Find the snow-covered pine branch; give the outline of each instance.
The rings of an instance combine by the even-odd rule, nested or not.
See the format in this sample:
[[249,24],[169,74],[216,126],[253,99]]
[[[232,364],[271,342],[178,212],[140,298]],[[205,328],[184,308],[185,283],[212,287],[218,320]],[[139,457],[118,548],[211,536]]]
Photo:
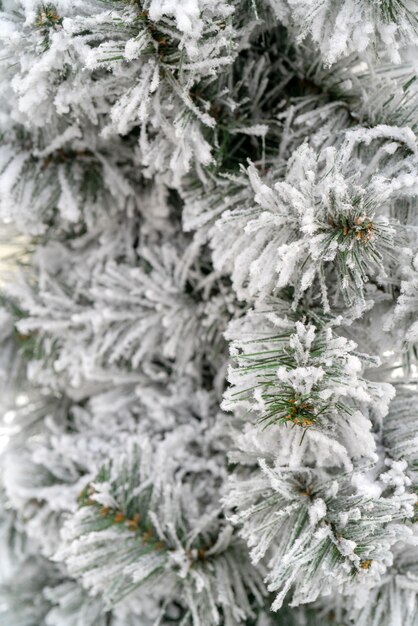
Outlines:
[[417,303],[417,8],[411,0],[181,0],[0,0],[0,215],[2,231],[0,314],[0,625],[9,626],[417,626]]

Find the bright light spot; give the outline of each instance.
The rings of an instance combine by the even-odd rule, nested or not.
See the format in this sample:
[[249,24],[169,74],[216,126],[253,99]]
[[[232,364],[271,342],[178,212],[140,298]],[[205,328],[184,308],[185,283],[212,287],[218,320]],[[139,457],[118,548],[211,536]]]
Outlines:
[[15,418],[16,416],[16,412],[12,410],[5,412],[3,419],[4,423],[9,424],[11,424]]
[[23,394],[20,394],[16,399],[16,405],[19,406],[23,406],[27,404],[29,400],[28,396]]

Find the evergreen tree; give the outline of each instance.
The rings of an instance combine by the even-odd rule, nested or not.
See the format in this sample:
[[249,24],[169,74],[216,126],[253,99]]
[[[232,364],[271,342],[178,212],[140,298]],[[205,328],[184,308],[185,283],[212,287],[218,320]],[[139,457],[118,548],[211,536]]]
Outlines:
[[0,213],[2,240],[0,315],[1,454],[0,459],[0,626],[418,626],[418,548],[416,510],[418,487],[418,140],[418,4],[411,0],[173,0],[0,0]]

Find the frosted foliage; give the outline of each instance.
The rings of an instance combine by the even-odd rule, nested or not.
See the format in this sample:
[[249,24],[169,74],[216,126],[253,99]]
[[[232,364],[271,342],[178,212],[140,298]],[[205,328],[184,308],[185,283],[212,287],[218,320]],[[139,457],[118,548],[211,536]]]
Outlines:
[[210,17],[227,17],[232,14],[232,6],[225,2],[216,2],[213,0],[187,0],[181,4],[177,3],[172,0],[152,0],[149,3],[149,10],[150,20],[157,21],[163,16],[175,17],[177,28],[183,33],[184,38],[189,55],[199,57],[199,51],[198,42]]
[[397,301],[397,305],[394,311],[391,326],[402,329],[404,341],[415,346],[418,340],[418,322],[416,315],[418,300],[418,258],[416,255],[412,260],[411,266],[405,268],[405,277],[401,284],[401,294]]
[[417,9],[413,1],[197,0],[0,0],[0,597],[0,626],[417,626],[418,567],[416,513],[418,481],[417,394],[418,282]]
[[61,624],[65,624],[69,626],[76,626],[83,623],[87,626],[105,626],[107,617],[103,610],[103,606],[100,599],[90,599],[81,587],[73,581],[69,581],[48,589],[47,587],[44,593],[45,597],[52,605],[45,619],[46,626],[53,626]]
[[395,626],[412,626],[416,625],[417,607],[418,575],[416,567],[417,554],[415,547],[396,551],[396,569],[391,576],[384,577],[381,585],[379,585],[368,594],[360,591],[351,614],[352,621],[360,626],[376,626],[382,623]]
[[[317,154],[307,144],[300,147],[292,156],[288,164],[285,180],[270,184],[271,173],[264,182],[253,165],[247,171],[253,193],[244,204],[231,211],[225,211],[212,230],[211,240],[216,267],[232,272],[233,283],[239,297],[246,298],[259,294],[264,296],[290,285],[294,286],[296,302],[315,282],[321,291],[324,309],[329,309],[328,295],[330,284],[334,290],[336,279],[346,299],[353,301],[363,299],[364,285],[372,276],[383,282],[386,277],[385,271],[396,236],[396,222],[389,221],[390,209],[396,198],[412,195],[418,183],[414,172],[416,140],[409,130],[382,127],[371,130],[348,132],[343,146],[339,151],[329,147]],[[390,158],[405,143],[410,146],[411,157],[403,159]],[[364,155],[359,158],[353,151],[364,148]],[[337,268],[337,273],[328,278],[328,271]],[[374,140],[386,140],[380,147]],[[383,165],[376,174],[377,163]]]
[[[214,455],[208,462],[193,455],[189,458],[190,467],[184,467],[184,446],[192,451],[191,445],[196,434],[190,427],[184,427],[171,436],[154,452],[146,439],[139,448],[132,448],[129,453],[107,467],[102,467],[98,475],[82,493],[79,512],[63,527],[64,544],[55,557],[66,560],[70,574],[82,577],[84,585],[96,592],[103,594],[109,606],[128,593],[144,586],[140,597],[162,595],[166,602],[178,598],[179,590],[190,604],[192,624],[204,624],[204,615],[209,611],[211,623],[220,623],[220,608],[226,624],[240,623],[251,611],[249,592],[261,600],[261,581],[247,563],[242,546],[235,536],[232,529],[221,517],[219,508],[212,510],[209,497],[211,491],[216,490],[223,477]],[[117,586],[109,581],[107,559],[112,559],[112,571],[119,581]],[[172,487],[166,484],[166,474],[174,477]],[[205,433],[199,429],[206,446],[210,444]],[[220,587],[226,585],[221,594]]]
[[[267,552],[269,573],[269,590],[278,592],[272,608],[279,609],[287,593],[292,589],[292,603],[296,605],[314,600],[321,594],[333,589],[341,591],[346,587],[352,592],[355,585],[376,584],[392,561],[391,547],[400,540],[408,540],[408,530],[398,523],[405,515],[409,517],[413,515],[414,496],[395,495],[376,499],[358,495],[348,481],[323,482],[320,472],[305,469],[292,471],[269,467],[264,460],[260,460],[260,469],[250,477],[244,473],[241,478],[231,482],[231,491],[227,500],[229,505],[238,509],[231,517],[232,522],[242,525],[242,535],[248,542],[252,559],[256,564]],[[355,572],[359,574],[354,585],[352,581]]]
[[[356,408],[372,406],[383,414],[387,412],[388,403],[395,393],[389,384],[368,383],[362,376],[362,355],[353,354],[357,345],[343,337],[335,335],[331,327],[319,329],[297,320],[292,328],[280,329],[274,334],[274,325],[265,320],[265,314],[250,314],[241,324],[249,337],[252,328],[253,338],[245,341],[237,339],[230,345],[238,366],[229,369],[230,388],[224,402],[224,407],[229,409],[237,407],[255,412],[259,420],[267,425],[274,423],[310,427],[318,425],[326,430],[338,428],[340,422],[351,421]],[[264,339],[256,334],[258,325],[273,331]],[[234,335],[240,334],[240,323],[236,322],[233,331]]]
[[[191,399],[187,385],[179,385],[177,390],[156,386],[143,387],[139,396],[135,385],[122,385],[112,392],[102,392],[92,396],[86,406],[65,396],[61,401],[51,398],[48,403],[39,398],[33,398],[16,412],[14,423],[20,434],[20,439],[7,452],[3,480],[8,497],[19,515],[27,519],[26,532],[39,546],[44,555],[52,556],[59,546],[62,523],[76,510],[78,497],[88,480],[93,480],[100,468],[104,458],[109,458],[125,449],[129,440],[148,434],[157,434],[172,429],[174,425],[187,424],[192,416],[206,420],[216,405],[214,396],[202,391]],[[27,446],[22,459],[21,441],[27,438],[37,441]],[[178,399],[176,406],[168,402],[171,394],[175,394]],[[4,532],[9,532],[10,520],[5,520]]]
[[0,619],[3,624],[15,624],[27,626],[38,626],[45,623],[45,617],[48,611],[49,605],[43,594],[43,588],[53,580],[53,576],[59,573],[50,569],[44,560],[33,558],[28,558],[24,563],[18,574],[14,576],[14,585],[7,584],[3,584],[0,590],[1,605],[0,612]]
[[346,1],[336,0],[268,0],[279,18],[290,22],[299,32],[299,37],[303,38],[309,33],[320,49],[326,63],[333,63],[340,57],[355,52],[363,53],[369,48],[378,47],[396,64],[401,60],[400,50],[408,44],[417,43],[416,27],[418,20],[417,7],[413,1],[397,2],[382,0],[371,2],[367,0],[350,0]]
[[[239,35],[232,30],[229,22],[234,9],[229,2],[180,3],[166,2],[139,2],[140,12],[128,3],[92,0],[85,3],[58,2],[54,5],[28,3],[14,14],[7,14],[1,19],[6,59],[13,56],[19,69],[12,78],[6,73],[6,86],[11,95],[8,105],[14,102],[16,110],[11,114],[15,123],[25,128],[38,127],[41,135],[46,121],[56,131],[53,140],[46,138],[47,148],[50,152],[61,149],[57,135],[62,135],[61,143],[83,136],[82,143],[86,150],[91,147],[84,131],[94,129],[95,142],[100,134],[104,136],[126,135],[135,126],[143,126],[135,161],[148,174],[171,169],[175,180],[192,167],[192,159],[198,165],[207,165],[211,160],[211,147],[204,138],[202,128],[213,126],[214,120],[206,110],[209,106],[195,104],[190,94],[192,87],[208,74],[215,76],[218,71],[231,62]],[[181,72],[176,71],[181,63]]]
[[[133,374],[139,369],[150,372],[157,361],[176,362],[181,373],[192,360],[201,358],[201,346],[215,354],[223,344],[222,333],[234,301],[223,284],[214,278],[203,287],[203,255],[197,256],[197,251],[177,234],[169,233],[171,241],[143,242],[141,246],[141,257],[122,256],[129,244],[121,238],[112,255],[91,257],[90,253],[93,243],[89,237],[87,246],[76,250],[56,244],[38,250],[39,289],[35,291],[24,284],[14,286],[13,291],[26,315],[19,324],[19,331],[25,336],[33,336],[41,351],[48,354],[53,364],[53,378],[64,376],[74,386],[80,386],[83,380],[99,380],[125,374],[128,363]],[[43,362],[38,359],[31,364],[34,379],[52,375],[40,368]],[[213,287],[219,292],[208,305],[208,291]],[[187,293],[186,280],[196,286],[194,294]],[[76,269],[84,261],[89,269],[87,273]],[[75,291],[80,295],[76,300],[68,296]],[[66,273],[70,263],[75,269],[74,273]],[[95,243],[98,249],[103,243],[103,238]]]
[[[95,150],[92,142],[81,140],[81,132],[77,129],[72,133],[66,131],[65,131],[55,146],[45,147],[46,139],[39,142],[39,147],[33,151],[25,150],[24,139],[20,142],[18,153],[7,144],[0,147],[0,215],[6,223],[14,222],[21,229],[32,234],[40,234],[45,232],[48,222],[62,223],[70,227],[79,221],[82,213],[86,222],[95,223],[99,212],[102,217],[104,211],[111,213],[123,212],[128,205],[132,209],[136,204],[134,188],[128,183],[129,170],[123,171],[109,153],[100,153],[100,143]],[[123,146],[113,143],[114,151],[124,151]]]

